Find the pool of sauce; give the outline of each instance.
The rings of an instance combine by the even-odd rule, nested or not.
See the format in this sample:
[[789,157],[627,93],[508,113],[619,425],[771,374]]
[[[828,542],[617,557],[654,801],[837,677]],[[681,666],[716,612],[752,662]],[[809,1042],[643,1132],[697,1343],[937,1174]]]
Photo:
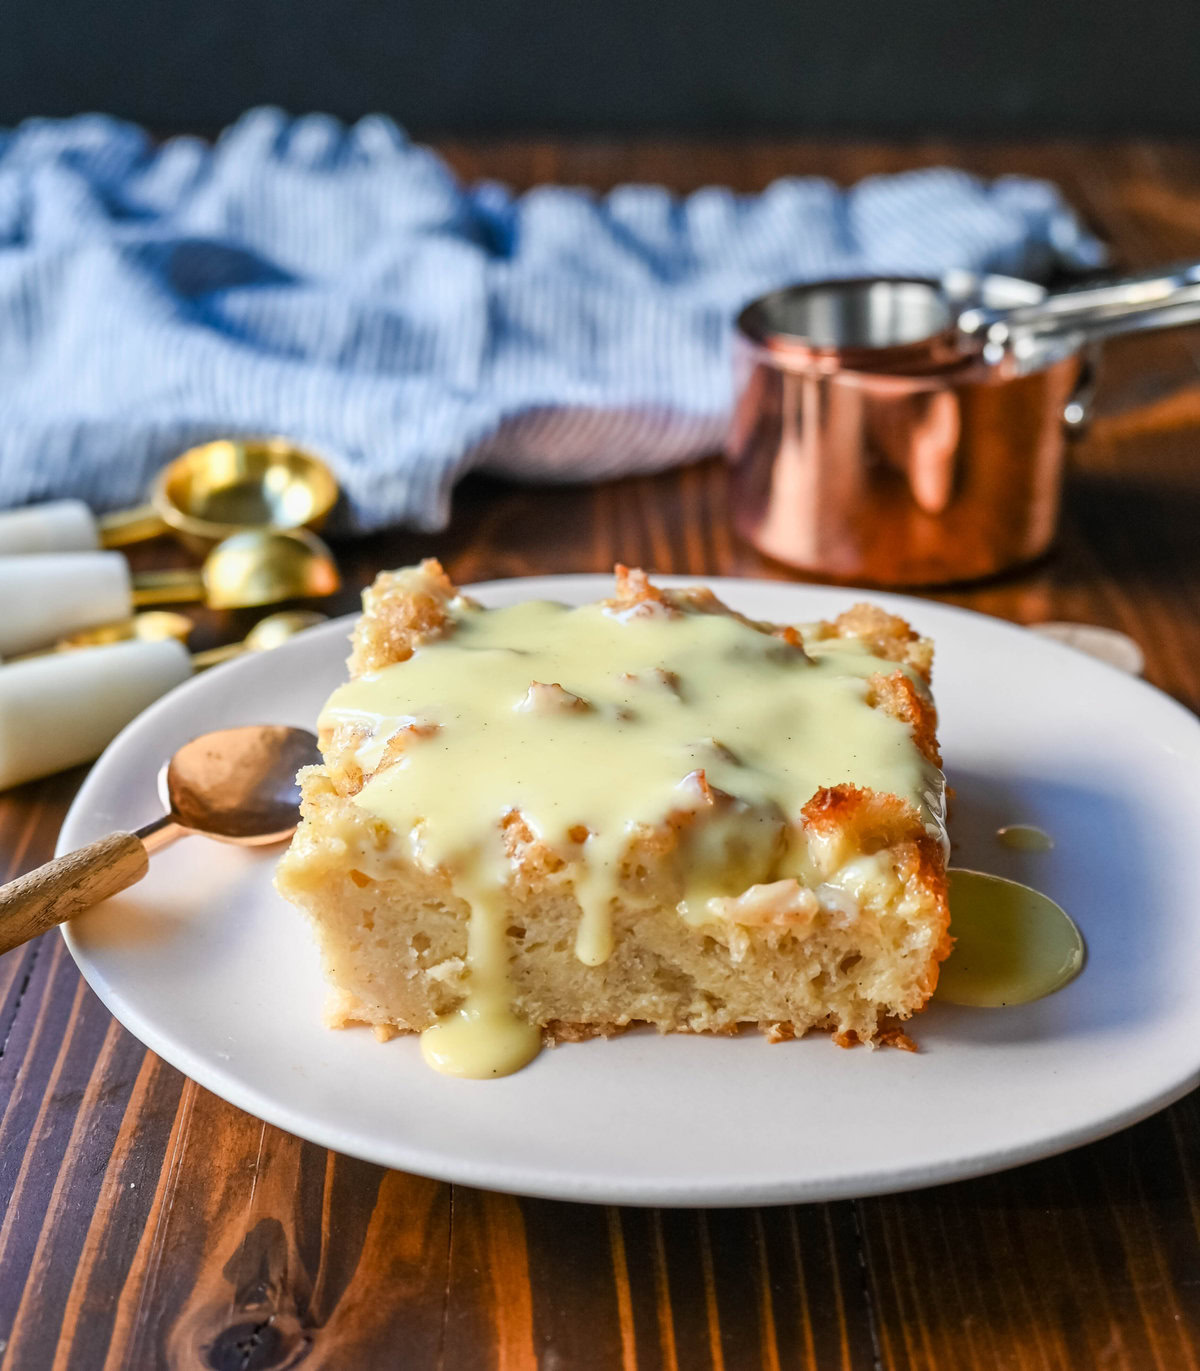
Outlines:
[[994,1008],[1028,1003],[1057,991],[1074,979],[1084,965],[1085,946],[1081,931],[1059,905],[1031,887],[993,875],[952,867],[948,874],[954,951],[942,967],[934,999],[960,1005]]

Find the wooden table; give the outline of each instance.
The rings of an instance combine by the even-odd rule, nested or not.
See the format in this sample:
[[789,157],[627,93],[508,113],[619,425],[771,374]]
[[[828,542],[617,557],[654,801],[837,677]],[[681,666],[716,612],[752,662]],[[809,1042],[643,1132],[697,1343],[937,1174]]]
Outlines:
[[[685,1371],[799,1368],[1195,1368],[1200,1361],[1200,1112],[1194,1095],[1134,1129],[1070,1154],[991,1178],[888,1198],[788,1208],[704,1212],[607,1209],[518,1199],[449,1186],[351,1161],[266,1126],[194,1085],[120,1029],[81,981],[56,934],[0,960],[0,1328],[6,1368],[240,1368],[401,1368]],[[1143,644],[1149,679],[1195,709],[1200,703],[1200,337],[1182,332],[1111,348],[1097,423],[1079,450],[1058,554],[1027,574],[938,597],[1024,622],[1061,618],[1119,626]],[[464,174],[608,184],[636,177],[686,188],[713,181],[753,190],[780,174],[819,172],[847,181],[865,174],[949,161],[986,173],[1023,172],[1055,178],[1131,265],[1200,254],[1200,147],[1163,145],[847,146],[752,142],[450,145],[446,150]],[[780,576],[731,534],[722,466],[715,460],[657,478],[546,492],[475,480],[460,492],[451,529],[437,538],[397,533],[340,549],[350,585],[335,607],[346,611],[374,571],[436,551],[457,580],[610,568],[615,558],[664,571]],[[47,858],[79,772],[16,790],[0,800],[0,855],[11,876]],[[243,623],[209,617],[200,637],[231,636]],[[171,550],[149,547],[141,559],[159,565]]]

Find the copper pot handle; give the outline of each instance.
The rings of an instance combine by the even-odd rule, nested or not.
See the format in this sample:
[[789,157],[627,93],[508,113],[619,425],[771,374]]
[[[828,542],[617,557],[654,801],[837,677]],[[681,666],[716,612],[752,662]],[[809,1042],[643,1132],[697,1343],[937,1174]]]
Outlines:
[[1180,326],[1200,321],[1200,263],[1186,263],[1047,295],[1040,302],[1000,310],[983,306],[966,309],[958,320],[959,330],[992,347],[1008,349],[1019,355],[1052,338],[1068,337],[1081,343],[1094,342],[1129,333]]
[[1100,367],[1098,349],[1086,349],[1081,356],[1081,365],[1078,377],[1063,407],[1062,420],[1067,437],[1072,440],[1084,437],[1090,428],[1094,413],[1095,400],[1098,387]]

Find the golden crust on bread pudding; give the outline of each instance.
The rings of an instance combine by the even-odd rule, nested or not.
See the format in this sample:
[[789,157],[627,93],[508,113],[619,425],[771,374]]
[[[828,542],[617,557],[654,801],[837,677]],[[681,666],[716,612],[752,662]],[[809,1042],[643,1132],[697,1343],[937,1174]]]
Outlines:
[[435,636],[446,627],[449,618],[447,608],[457,593],[438,560],[426,559],[419,567],[380,573],[363,594],[363,612],[353,632],[349,671],[353,678],[409,658],[419,643]]
[[[616,874],[613,951],[601,965],[584,965],[574,953],[581,910],[573,886],[576,853],[543,843],[518,809],[501,820],[508,874],[505,889],[513,1005],[550,1040],[575,1041],[649,1022],[663,1031],[731,1033],[750,1023],[775,1042],[825,1028],[840,1042],[911,1044],[898,1025],[926,1004],[950,945],[943,847],[908,800],[846,784],[820,788],[790,821],[803,850],[805,875],[753,885],[735,897],[711,900],[712,918],[698,925],[681,918],[687,831],[709,809],[732,800],[709,784],[702,767],[690,779],[700,794],[658,823],[632,828]],[[302,822],[276,878],[281,892],[310,915],[333,992],[326,1019],[333,1027],[365,1022],[381,1033],[421,1030],[462,1003],[466,978],[468,904],[450,871],[417,863],[406,840],[354,801],[370,777],[392,766],[425,735],[419,722],[394,734],[368,773],[358,761],[366,726],[342,721],[319,730],[324,764],[301,772]],[[617,567],[616,593],[606,606],[621,615],[725,614],[797,648],[837,639],[855,641],[895,669],[869,677],[866,703],[906,725],[920,754],[937,767],[936,713],[928,690],[933,647],[903,620],[865,603],[810,628],[754,623],[728,609],[706,588],[656,588],[641,570]],[[408,660],[419,647],[453,631],[456,607],[467,604],[435,560],[379,577],[365,595],[349,661],[352,680]],[[571,839],[580,849],[589,833],[582,827]]]

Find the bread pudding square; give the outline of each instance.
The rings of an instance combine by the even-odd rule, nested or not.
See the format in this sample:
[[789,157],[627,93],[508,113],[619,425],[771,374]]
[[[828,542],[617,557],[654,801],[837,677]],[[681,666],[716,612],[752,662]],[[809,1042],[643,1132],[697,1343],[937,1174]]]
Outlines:
[[839,1043],[908,1042],[899,1026],[928,1002],[950,946],[943,786],[930,681],[933,647],[900,618],[860,603],[833,621],[804,626],[758,623],[726,607],[707,588],[659,589],[640,571],[618,567],[613,598],[577,608],[540,602],[486,609],[458,591],[435,560],[376,578],[353,634],[348,683],[332,696],[318,723],[323,764],[301,772],[302,821],[276,875],[278,889],[309,916],[330,988],[329,1025],[371,1024],[379,1036],[420,1031],[430,1063],[459,1075],[500,1075],[530,1058],[540,1041],[577,1040],[645,1023],[665,1032],[732,1033],[749,1024],[774,1041],[828,1029]]

